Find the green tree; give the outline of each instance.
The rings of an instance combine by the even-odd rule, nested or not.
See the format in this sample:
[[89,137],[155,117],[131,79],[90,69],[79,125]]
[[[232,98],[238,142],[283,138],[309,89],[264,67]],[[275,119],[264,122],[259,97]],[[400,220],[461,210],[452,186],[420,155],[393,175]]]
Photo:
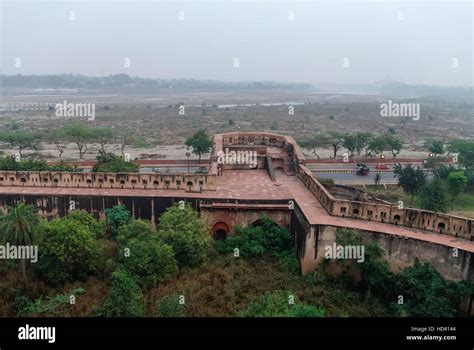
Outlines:
[[202,154],[208,153],[212,147],[212,141],[204,129],[201,129],[196,132],[189,138],[187,139],[185,144],[193,149],[193,153],[199,156],[199,161],[200,163]]
[[306,139],[302,140],[299,142],[300,146],[308,149],[312,150],[312,153],[319,159],[321,158],[320,157],[316,150],[319,148],[324,148],[329,146],[330,144],[330,138],[328,135],[324,134],[314,134],[314,135]]
[[292,292],[278,291],[267,292],[258,300],[249,304],[239,315],[243,317],[324,317],[325,312],[324,310],[308,304],[299,301],[299,300]]
[[462,140],[456,139],[458,140],[452,140],[448,147],[449,152],[459,153],[458,159],[459,163],[467,169],[471,169],[474,165],[474,141],[470,141]]
[[443,180],[447,180],[450,173],[457,171],[457,169],[450,165],[451,166],[447,166],[443,164],[439,163],[432,167],[434,176],[438,177]]
[[43,137],[43,139],[44,139],[52,144],[54,144],[59,154],[59,158],[62,158],[62,154],[64,153],[65,146],[66,148],[65,136],[62,129],[57,129],[59,130],[50,131],[45,133]]
[[424,185],[419,194],[421,208],[427,210],[435,212],[446,212],[448,207],[449,200],[448,199],[448,193],[446,185],[444,181],[436,177]]
[[368,132],[358,132],[357,134],[358,144],[357,151],[360,156],[361,151],[365,149],[366,150],[368,145],[373,138],[374,136],[372,133]]
[[123,254],[119,255],[119,261],[123,269],[136,279],[141,286],[145,288],[155,287],[169,275],[175,274],[178,270],[177,264],[173,249],[167,244],[158,239],[149,238],[147,239],[132,239],[125,243],[122,247]]
[[293,238],[286,228],[282,228],[275,224],[267,217],[263,216],[258,225],[250,225],[245,227],[237,226],[235,229],[236,235],[227,237],[224,241],[216,241],[216,248],[219,253],[232,253],[236,247],[239,249],[239,255],[242,257],[249,257],[258,256],[266,254],[277,254],[285,252],[292,249],[293,245]]
[[372,138],[368,143],[366,149],[367,156],[369,156],[373,157],[383,152],[387,147],[387,140],[385,136],[381,135]]
[[67,140],[76,144],[79,154],[79,159],[83,159],[84,154],[86,153],[88,148],[87,143],[91,141],[92,137],[92,132],[90,128],[82,124],[71,124],[64,127],[60,130],[61,135]]
[[8,130],[0,132],[0,141],[4,142],[14,148],[18,149],[20,157],[22,157],[22,151],[25,149],[36,149],[38,144],[39,139],[39,135],[36,133],[27,132],[22,130]]
[[162,238],[164,242],[170,245],[174,250],[179,267],[188,266],[195,267],[202,263],[206,258],[210,251],[212,244],[212,240],[206,223],[190,205],[175,204],[164,212],[160,218],[158,230],[158,235]]
[[77,280],[84,280],[90,275],[96,274],[104,267],[104,261],[102,257],[102,250],[100,244],[96,241],[94,233],[90,231],[89,227],[73,219],[66,217],[61,217],[48,222],[42,222],[40,226],[39,253],[39,258],[36,264],[36,268],[40,276],[50,284],[55,285]]
[[107,221],[107,225],[113,237],[117,235],[119,227],[128,224],[132,219],[131,214],[123,204],[120,204],[110,208],[105,209],[105,212]]
[[97,161],[91,171],[94,172],[104,172],[127,173],[134,173],[138,171],[139,166],[131,162],[125,161],[125,159],[112,153],[101,153],[96,157]]
[[[22,246],[34,245],[36,242],[36,237],[39,220],[35,206],[34,207],[21,202],[12,207],[8,206],[6,215],[0,217],[0,233],[3,237],[3,242],[7,242],[13,245]],[[26,259],[21,259],[21,267],[24,286],[27,284]]]
[[402,188],[405,193],[411,196],[410,204],[412,203],[414,195],[418,194],[426,182],[426,174],[422,169],[418,168],[414,168],[410,165],[405,166],[404,168],[400,165],[397,164],[394,169],[394,173],[397,178],[398,176],[398,186]]
[[[399,274],[392,272],[388,263],[384,258],[385,252],[377,244],[364,242],[360,233],[356,231],[347,229],[337,229],[336,234],[336,241],[338,245],[346,246],[365,245],[365,258],[363,263],[354,263],[350,265],[348,261],[338,260],[338,264],[344,264],[358,271],[361,279],[353,288],[366,293],[366,301],[371,295],[376,297],[387,306],[390,314],[400,316],[419,317],[423,316],[440,317],[451,317],[456,315],[458,307],[461,303],[470,293],[471,287],[468,282],[454,282],[446,281],[434,267],[427,263],[420,263],[416,261],[413,267],[404,268]],[[398,304],[398,298],[402,294],[404,298],[403,304]]]
[[21,160],[18,162],[12,157],[10,156],[0,160],[0,169],[10,171],[50,171],[50,168],[46,162],[41,160],[32,160],[34,159]]
[[118,138],[119,140],[122,157],[125,157],[125,151],[129,146],[133,144],[137,141],[137,137],[135,135],[131,134],[129,130],[123,130],[118,132]]
[[69,213],[67,217],[71,220],[75,221],[84,226],[86,226],[95,237],[97,239],[103,238],[106,228],[106,224],[104,220],[96,220],[93,215],[85,211],[78,210],[74,210]]
[[380,298],[385,302],[389,302],[396,297],[395,293],[397,289],[397,280],[396,275],[391,272],[390,267],[387,261],[383,259],[385,252],[377,244],[368,244],[363,241],[360,233],[354,230],[348,229],[337,229],[336,234],[336,243],[341,246],[365,246],[364,259],[364,263],[355,263],[352,261],[338,260],[338,264],[357,270],[361,276],[361,280],[357,288],[365,293],[365,299],[369,300],[370,296],[374,295]]
[[344,137],[343,142],[343,146],[348,150],[350,158],[351,157],[353,157],[356,151],[360,150],[361,148],[360,144],[358,144],[358,139],[356,134],[345,134]]
[[17,162],[14,158],[10,157],[5,157],[4,159],[0,159],[0,170],[11,171],[65,171],[76,172],[80,170],[64,162],[51,166],[48,165],[45,161],[41,160],[28,159]]
[[153,228],[149,221],[132,219],[129,223],[122,226],[119,226],[118,230],[117,241],[121,243],[124,243],[132,239],[145,240],[151,238],[157,238],[157,232]]
[[389,148],[393,158],[395,158],[401,151],[403,145],[403,141],[400,139],[390,134],[388,134],[384,136],[386,141],[387,148]]
[[109,291],[108,292],[108,296],[103,305],[101,315],[108,317],[140,317],[144,316],[145,312],[144,300],[142,292],[136,281],[126,272],[122,270],[116,270],[111,275]]
[[110,128],[95,128],[91,130],[91,139],[92,139],[98,143],[99,143],[101,149],[101,153],[106,153],[105,148],[106,144],[108,144],[113,137],[113,130]]
[[401,285],[399,290],[403,291],[404,300],[404,304],[392,303],[392,311],[394,314],[412,317],[452,317],[458,315],[457,311],[461,303],[472,291],[472,286],[465,281],[460,282],[446,281],[438,271],[433,266],[428,263],[421,263],[416,261],[413,267],[409,267],[402,270],[400,274]]
[[439,154],[443,154],[444,152],[444,144],[442,140],[429,140],[427,144],[428,149],[435,157]]
[[457,171],[455,172],[450,172],[448,175],[447,180],[447,184],[448,190],[451,196],[451,208],[453,211],[454,207],[454,203],[456,199],[466,188],[468,180],[463,171]]
[[344,140],[344,134],[340,132],[335,131],[331,131],[330,133],[329,131],[330,146],[332,147],[333,151],[333,157],[331,158],[335,159],[337,155],[338,150],[342,147]]
[[180,302],[180,296],[176,294],[172,294],[164,297],[158,300],[155,305],[155,317],[186,317],[187,309],[185,304]]

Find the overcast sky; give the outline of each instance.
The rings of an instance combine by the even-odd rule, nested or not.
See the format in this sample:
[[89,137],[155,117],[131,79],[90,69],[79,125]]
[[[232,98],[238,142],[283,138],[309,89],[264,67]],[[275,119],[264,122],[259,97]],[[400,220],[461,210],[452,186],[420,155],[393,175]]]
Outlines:
[[145,2],[84,2],[60,1],[21,2],[3,1],[2,8],[1,44],[2,74],[40,74],[69,73],[91,75],[104,75],[120,73],[153,78],[189,78],[231,80],[259,80],[350,83],[370,83],[387,77],[413,84],[473,85],[473,6],[471,1],[456,3],[452,1],[425,2],[413,4],[384,1],[369,2],[315,1],[292,3],[265,1],[227,2],[212,1],[176,2],[149,1]]

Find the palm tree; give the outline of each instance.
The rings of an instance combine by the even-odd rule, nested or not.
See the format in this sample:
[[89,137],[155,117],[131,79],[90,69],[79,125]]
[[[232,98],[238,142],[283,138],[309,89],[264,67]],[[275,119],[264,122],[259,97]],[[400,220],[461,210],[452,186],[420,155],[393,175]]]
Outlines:
[[[0,233],[3,237],[3,242],[8,242],[11,244],[18,246],[25,246],[34,244],[39,221],[35,207],[21,202],[12,207],[7,206],[7,213],[1,218],[0,225]],[[24,286],[27,284],[26,265],[26,259],[21,259],[21,267]]]

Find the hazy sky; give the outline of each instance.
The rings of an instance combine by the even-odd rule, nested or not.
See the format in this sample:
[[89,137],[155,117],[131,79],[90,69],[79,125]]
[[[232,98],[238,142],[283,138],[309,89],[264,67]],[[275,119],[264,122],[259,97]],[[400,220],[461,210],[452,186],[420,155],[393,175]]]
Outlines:
[[40,1],[33,2],[3,1],[1,8],[1,71],[5,74],[19,74],[70,73],[90,75],[104,75],[120,73],[145,77],[218,79],[223,80],[261,80],[351,83],[370,83],[387,77],[415,84],[473,85],[473,6],[471,1],[456,2],[444,1],[415,3],[380,1],[364,2],[330,1],[286,2],[266,1],[196,1],[190,2],[136,1],[104,2]]

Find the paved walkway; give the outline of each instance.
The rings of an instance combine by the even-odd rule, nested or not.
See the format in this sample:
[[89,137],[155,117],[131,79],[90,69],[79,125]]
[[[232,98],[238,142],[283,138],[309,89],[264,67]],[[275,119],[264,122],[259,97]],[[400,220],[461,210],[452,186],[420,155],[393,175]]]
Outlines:
[[113,196],[179,197],[196,198],[248,200],[255,199],[295,200],[311,225],[327,225],[351,228],[396,235],[402,237],[421,240],[474,252],[474,242],[453,237],[405,227],[388,224],[348,218],[342,218],[329,215],[319,202],[297,177],[284,175],[281,171],[276,173],[276,182],[271,181],[265,170],[239,170],[231,171],[227,170],[222,177],[218,177],[217,191],[206,191],[202,193],[190,193],[180,190],[120,189],[66,188],[16,187],[0,187],[0,194],[49,195]]

